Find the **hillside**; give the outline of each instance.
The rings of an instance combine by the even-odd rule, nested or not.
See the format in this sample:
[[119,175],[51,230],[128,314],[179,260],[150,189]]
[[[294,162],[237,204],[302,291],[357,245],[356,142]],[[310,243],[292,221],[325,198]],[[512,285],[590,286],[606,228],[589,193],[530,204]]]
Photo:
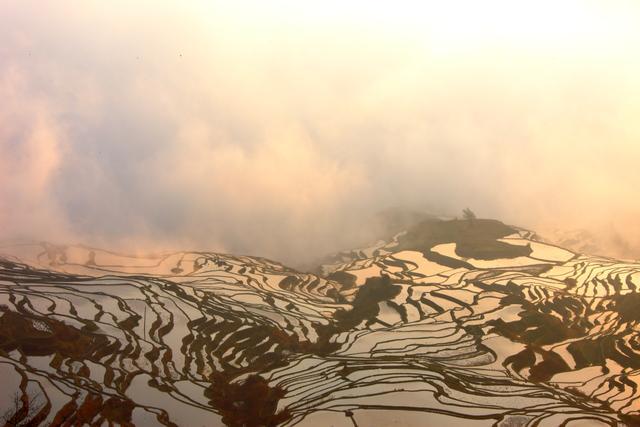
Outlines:
[[640,265],[576,253],[537,240],[534,233],[491,220],[443,220],[428,218],[373,246],[334,254],[312,273],[302,273],[267,259],[202,252],[185,252],[137,258],[86,247],[33,244],[0,248],[0,376],[0,415],[8,425],[81,425],[276,426],[476,426],[640,425],[640,338]]

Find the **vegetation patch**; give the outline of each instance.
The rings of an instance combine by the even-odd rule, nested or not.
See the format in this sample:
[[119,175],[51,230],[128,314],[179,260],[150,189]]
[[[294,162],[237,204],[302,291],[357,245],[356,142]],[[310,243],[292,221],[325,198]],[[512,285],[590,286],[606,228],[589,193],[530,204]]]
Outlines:
[[228,377],[220,373],[211,375],[211,385],[205,393],[212,406],[216,407],[222,416],[223,422],[230,427],[248,427],[259,426],[270,427],[279,425],[290,419],[291,415],[288,410],[278,411],[277,406],[278,402],[285,394],[284,390],[278,387],[272,387],[265,379],[258,375],[250,375],[246,380],[238,382],[230,382]]
[[472,258],[486,260],[505,258],[512,258],[531,255],[531,247],[513,245],[497,240],[517,232],[517,230],[496,220],[483,219],[465,220],[448,220],[428,219],[414,226],[398,239],[399,245],[393,250],[414,250],[422,252],[427,256],[435,254],[431,251],[434,246],[445,243],[456,243],[456,254],[463,258]]

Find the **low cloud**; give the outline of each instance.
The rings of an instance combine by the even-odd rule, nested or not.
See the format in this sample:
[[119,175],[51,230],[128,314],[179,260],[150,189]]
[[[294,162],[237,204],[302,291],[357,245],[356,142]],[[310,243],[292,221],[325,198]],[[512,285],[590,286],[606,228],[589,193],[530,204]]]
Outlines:
[[67,2],[55,6],[11,0],[0,5],[0,100],[0,239],[29,238],[88,243],[131,250],[185,248],[257,254],[298,264],[367,239],[367,224],[376,212],[395,206],[454,215],[468,205],[480,215],[548,232],[583,228],[592,231],[602,253],[640,258],[638,182],[640,87],[640,62],[634,54],[640,47],[640,31],[625,27],[627,16],[640,16],[638,8],[605,10],[609,26],[571,37],[561,32],[545,44],[520,34],[514,41],[492,32],[492,39],[480,40],[471,32],[419,32],[422,27],[437,28],[436,18],[408,22],[371,11],[357,11],[351,18],[294,8],[285,13],[284,2],[276,2],[275,10],[245,10],[208,2],[194,2],[184,7]]

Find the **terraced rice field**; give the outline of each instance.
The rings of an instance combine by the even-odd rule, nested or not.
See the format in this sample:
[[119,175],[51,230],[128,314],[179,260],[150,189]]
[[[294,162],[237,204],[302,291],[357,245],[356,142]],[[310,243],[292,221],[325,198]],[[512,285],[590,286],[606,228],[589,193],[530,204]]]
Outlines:
[[533,233],[488,220],[464,221],[429,220],[372,247],[335,254],[317,269],[318,274],[302,273],[266,259],[201,252],[184,252],[152,257],[131,257],[85,247],[33,244],[0,248],[0,363],[0,414],[8,425],[64,425],[293,426],[557,426],[640,425],[640,265],[584,255],[538,241]]

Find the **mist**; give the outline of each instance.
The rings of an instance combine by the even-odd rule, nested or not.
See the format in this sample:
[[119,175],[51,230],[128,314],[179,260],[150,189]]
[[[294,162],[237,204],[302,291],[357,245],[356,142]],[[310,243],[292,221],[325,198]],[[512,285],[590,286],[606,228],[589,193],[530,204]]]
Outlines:
[[427,2],[354,2],[347,6],[331,1],[320,4],[284,1],[192,2],[180,6],[168,2],[78,1],[44,2],[4,0],[0,6],[0,229],[0,239],[33,239],[69,243],[80,242],[129,251],[192,249],[258,255],[297,264],[372,238],[375,213],[397,206],[451,216],[470,206],[478,215],[545,232],[584,229],[592,233],[602,255],[640,258],[639,198],[640,124],[640,6],[633,2],[542,2],[525,6],[502,2],[455,2],[449,7]]

